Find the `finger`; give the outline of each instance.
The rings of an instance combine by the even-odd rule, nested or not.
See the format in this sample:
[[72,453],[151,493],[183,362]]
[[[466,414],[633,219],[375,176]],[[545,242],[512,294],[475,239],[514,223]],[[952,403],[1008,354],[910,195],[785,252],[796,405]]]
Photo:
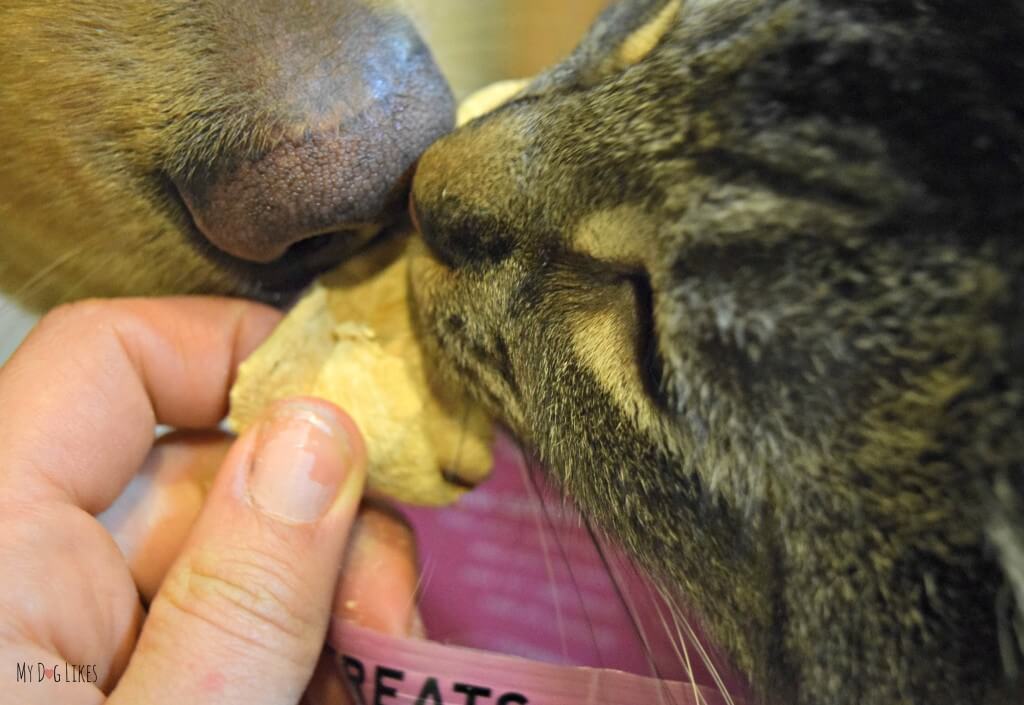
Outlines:
[[[231,439],[227,434],[199,433],[174,433],[162,438],[129,488],[101,518],[111,530],[145,599],[150,601],[199,513],[209,483]],[[364,501],[350,532],[332,615],[392,635],[425,638],[416,602],[419,583],[417,554],[412,529],[397,511],[379,503]],[[348,705],[351,701],[333,652],[327,652],[321,658],[306,693],[307,705]]]
[[244,435],[229,453],[189,539],[154,600],[131,662],[109,702],[151,705],[190,703],[273,705],[299,702],[321,652],[346,539],[358,506],[364,482],[365,450],[353,421],[330,404],[313,400],[296,400],[275,406],[272,416]]
[[189,431],[167,433],[153,446],[141,469],[109,509],[98,518],[110,532],[122,553],[141,596],[146,603],[152,600],[171,565],[178,555],[193,525],[197,519],[215,476],[234,439],[231,435],[218,431]]
[[337,618],[353,622],[377,631],[397,636],[426,637],[416,601],[419,584],[418,559],[412,529],[400,514],[384,504],[365,502],[353,528],[345,556],[341,579],[336,593],[333,614]]
[[[199,513],[205,495],[232,439],[221,432],[174,432],[162,437],[147,459],[144,468],[105,516],[106,528],[81,509],[60,501],[34,506],[0,504],[0,566],[0,614],[8,615],[0,631],[8,631],[8,640],[0,636],[0,657],[10,657],[7,662],[33,666],[29,691],[19,696],[18,703],[53,702],[56,691],[62,703],[101,702],[120,676],[134,646],[142,616],[138,593],[150,600]],[[85,679],[65,662],[88,668]],[[43,609],[25,609],[26,605],[41,605]]]
[[[20,703],[94,702],[112,687],[127,663],[143,618],[135,585],[114,542],[96,519],[79,508],[56,502],[53,507],[0,506],[0,616],[0,664],[45,664],[35,670],[34,690],[15,700]],[[89,666],[91,679],[70,683],[39,679],[42,669],[65,664]]]
[[65,658],[34,644],[0,641],[0,661],[8,665],[9,679],[0,692],[0,703],[7,705],[51,705],[56,702],[62,705],[102,705],[107,697],[94,681],[98,670],[94,662],[70,662]]
[[[174,432],[162,437],[153,448],[142,469],[112,506],[99,518],[110,532],[125,558],[140,593],[147,603],[153,599],[167,571],[180,552],[187,536],[198,516],[217,470],[234,439],[229,434],[218,432]],[[422,624],[415,607],[419,583],[418,560],[412,528],[396,510],[380,502],[363,501],[351,532],[335,601],[334,616],[389,634],[422,636]]]
[[[419,586],[418,560],[412,528],[396,510],[378,502],[364,501],[351,533],[343,564],[342,574],[335,597],[333,619],[353,622],[374,630],[401,637],[425,638],[425,632],[416,603]],[[349,705],[354,702],[337,654],[333,649],[328,649],[321,658],[306,694],[306,705]],[[331,646],[344,646],[333,642]]]
[[152,443],[156,422],[184,428],[213,428],[226,412],[227,395],[237,364],[249,354],[279,320],[279,314],[266,307],[241,301],[207,298],[99,300],[60,307],[42,320],[0,373],[0,409],[17,409],[18,413],[5,416],[0,427],[0,491],[29,502],[60,496],[95,514],[109,506],[141,464]]

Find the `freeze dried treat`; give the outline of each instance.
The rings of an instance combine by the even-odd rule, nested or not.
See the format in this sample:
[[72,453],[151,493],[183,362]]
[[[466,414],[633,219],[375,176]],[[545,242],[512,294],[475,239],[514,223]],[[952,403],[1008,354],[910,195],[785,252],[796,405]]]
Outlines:
[[492,111],[506,102],[530,83],[526,79],[512,79],[491,83],[476,91],[462,101],[458,107],[456,121],[459,126]]
[[241,367],[231,394],[230,426],[239,433],[258,420],[266,407],[275,400],[301,395],[319,397],[335,403],[351,415],[362,432],[368,451],[368,485],[371,491],[414,504],[441,505],[451,502],[488,475],[491,465],[491,422],[475,405],[455,391],[430,386],[419,347],[413,334],[407,296],[407,261],[400,241],[348,263],[319,279],[259,349]]

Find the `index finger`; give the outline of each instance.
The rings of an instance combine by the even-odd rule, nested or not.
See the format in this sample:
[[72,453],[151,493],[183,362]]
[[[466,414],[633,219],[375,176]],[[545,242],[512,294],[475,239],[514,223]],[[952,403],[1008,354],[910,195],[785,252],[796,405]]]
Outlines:
[[240,300],[197,298],[92,300],[62,307],[44,317],[0,372],[0,498],[16,501],[63,496],[92,514],[98,513],[110,505],[142,463],[153,442],[157,422],[184,429],[216,426],[226,413],[228,394],[237,366],[269,333],[281,315],[268,307]]

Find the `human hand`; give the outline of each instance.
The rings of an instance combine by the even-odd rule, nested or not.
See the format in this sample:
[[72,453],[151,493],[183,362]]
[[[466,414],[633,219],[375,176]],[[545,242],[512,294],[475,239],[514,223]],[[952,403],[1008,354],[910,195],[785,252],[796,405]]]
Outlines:
[[[383,510],[366,510],[356,519],[363,487],[365,450],[352,420],[334,406],[310,399],[287,402],[237,442],[211,430],[224,415],[234,369],[277,323],[278,313],[255,304],[217,299],[94,301],[62,308],[44,318],[0,374],[0,669],[12,681],[0,685],[0,702],[90,704],[104,702],[155,705],[159,703],[297,703],[305,695],[317,703],[342,702],[341,681],[320,652],[331,611],[393,633],[416,632],[415,563],[409,531]],[[119,497],[141,467],[145,491]],[[157,422],[185,430],[153,442]],[[114,535],[95,518],[118,501],[107,517]],[[17,666],[57,668],[45,676]],[[17,683],[19,674],[30,675],[32,683]]]

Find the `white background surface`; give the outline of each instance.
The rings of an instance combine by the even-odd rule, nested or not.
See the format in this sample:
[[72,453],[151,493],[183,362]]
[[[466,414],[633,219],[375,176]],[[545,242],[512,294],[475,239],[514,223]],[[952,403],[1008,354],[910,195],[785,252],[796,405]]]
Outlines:
[[31,316],[3,297],[0,297],[0,363],[6,360],[14,350],[37,318]]

